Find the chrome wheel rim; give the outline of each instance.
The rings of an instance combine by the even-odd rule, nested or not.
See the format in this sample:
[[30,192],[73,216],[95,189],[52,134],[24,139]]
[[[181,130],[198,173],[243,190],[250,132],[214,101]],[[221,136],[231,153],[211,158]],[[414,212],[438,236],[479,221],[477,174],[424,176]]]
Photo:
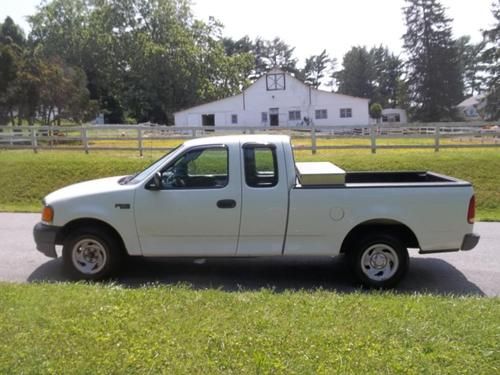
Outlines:
[[100,272],[104,267],[107,261],[107,255],[104,246],[99,242],[94,239],[87,238],[79,241],[74,245],[72,253],[72,261],[76,269],[80,272],[87,275],[92,275]]
[[362,271],[370,280],[377,281],[384,281],[390,279],[397,271],[399,267],[399,259],[395,249],[386,244],[374,244],[366,249],[363,253],[361,259],[361,267]]

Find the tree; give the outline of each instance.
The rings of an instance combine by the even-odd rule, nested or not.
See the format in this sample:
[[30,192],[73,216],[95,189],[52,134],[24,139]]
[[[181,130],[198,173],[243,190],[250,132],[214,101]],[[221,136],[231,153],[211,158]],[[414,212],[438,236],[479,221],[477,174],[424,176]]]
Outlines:
[[485,67],[486,73],[488,74],[486,82],[487,89],[486,104],[485,110],[487,117],[496,120],[500,119],[500,1],[497,0],[497,2],[492,4],[492,11],[493,15],[496,20],[496,24],[491,29],[484,31],[485,48],[482,54],[481,59],[486,66]]
[[482,61],[481,53],[485,46],[485,41],[473,45],[470,41],[470,36],[463,36],[456,40],[456,46],[458,53],[460,64],[460,69],[464,86],[464,96],[471,96],[479,94],[484,90],[484,79],[483,74],[485,67]]
[[40,91],[41,79],[40,60],[28,52],[25,52],[22,60],[22,64],[20,68],[16,85],[14,102],[18,112],[18,122],[21,123],[23,119],[26,119],[30,125],[34,124],[39,110],[40,100]]
[[22,62],[23,47],[25,43],[24,32],[13,21],[10,17],[7,17],[0,26],[0,124],[5,124],[10,120],[13,125],[15,122],[14,113],[18,80],[19,74],[21,68]]
[[253,53],[255,57],[255,73],[252,78],[256,79],[269,70],[273,68],[278,68],[282,70],[293,74],[297,73],[297,60],[293,55],[295,48],[290,46],[278,37],[277,37],[272,40],[263,40],[259,38],[255,40]]
[[25,36],[23,30],[19,26],[15,24],[11,17],[6,17],[4,21],[0,26],[0,43],[4,44],[8,44],[12,43],[19,46],[23,46],[26,41]]
[[382,110],[383,110],[382,106],[378,103],[372,103],[369,109],[370,115],[372,118],[376,119],[376,120],[378,124],[379,120],[382,116]]
[[[122,83],[119,70],[123,63],[117,55],[123,51],[118,45],[116,35],[112,32],[118,21],[118,13],[112,11],[113,6],[111,2],[100,0],[53,0],[41,4],[36,13],[28,18],[31,28],[29,36],[29,41],[37,55],[44,59],[56,59],[72,66],[77,66],[85,72],[91,98],[96,101],[103,102],[102,98],[121,92]],[[126,9],[126,1],[122,7]]]
[[2,125],[6,123],[10,117],[11,121],[14,122],[13,109],[13,105],[12,101],[15,88],[15,82],[17,78],[19,69],[19,58],[12,46],[8,45],[0,44],[0,124]]
[[407,66],[408,76],[408,82],[412,111],[414,119],[422,121],[433,121],[450,120],[456,118],[455,107],[463,98],[463,89],[458,52],[451,31],[451,19],[446,16],[444,8],[437,0],[406,0],[407,5],[404,9],[407,31],[403,36],[405,49],[408,56]]
[[380,46],[378,47],[373,47],[370,51],[374,72],[373,82],[374,86],[372,102],[380,103],[383,108],[393,108],[402,106],[398,96],[398,90],[401,89],[401,83],[402,68],[403,64],[400,58],[389,51],[387,47]]
[[366,98],[372,98],[375,89],[374,82],[375,71],[372,58],[366,47],[353,47],[344,55],[342,65],[343,69],[333,74],[337,81],[338,87],[338,92],[343,94]]
[[[107,122],[120,122],[130,116],[139,121],[152,121],[160,123],[172,123],[174,112],[183,108],[232,94],[244,87],[252,69],[252,56],[247,52],[236,51],[240,46],[231,46],[231,42],[222,38],[222,25],[213,18],[205,23],[193,18],[188,0],[54,0],[42,5],[34,16],[30,17],[32,28],[30,39],[38,54],[48,59],[60,58],[67,65],[81,67],[85,73],[91,98],[99,103]],[[225,52],[232,48],[230,53]]]
[[234,40],[229,37],[222,37],[222,43],[224,47],[225,52],[228,56],[232,56],[237,54],[248,53],[253,53],[254,49],[254,44],[249,36],[244,36],[238,40]]
[[302,70],[299,78],[303,80],[306,83],[315,88],[317,88],[323,83],[323,79],[329,76],[331,70],[333,70],[336,64],[336,59],[331,59],[327,53],[325,49],[318,55],[313,55],[306,59],[304,68]]
[[39,60],[40,88],[40,107],[39,111],[42,116],[44,124],[48,125],[54,122],[60,123],[61,119],[68,119],[81,123],[89,102],[89,93],[86,85],[87,83],[85,74],[80,68],[68,65],[58,59]]
[[378,47],[373,47],[369,50],[365,47],[353,47],[346,53],[343,59],[343,69],[333,73],[333,78],[336,82],[340,93],[361,97],[369,98],[372,103],[379,103],[383,108],[401,106],[401,90],[405,88],[402,84],[402,60],[389,51],[387,47],[380,46]]

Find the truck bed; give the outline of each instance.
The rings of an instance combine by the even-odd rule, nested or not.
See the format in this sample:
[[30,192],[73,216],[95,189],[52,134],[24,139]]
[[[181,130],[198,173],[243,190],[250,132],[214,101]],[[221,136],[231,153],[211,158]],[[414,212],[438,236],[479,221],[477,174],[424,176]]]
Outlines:
[[345,172],[345,183],[329,184],[325,183],[319,184],[303,183],[299,180],[295,188],[302,189],[337,188],[355,188],[378,187],[428,187],[433,186],[437,187],[471,186],[469,182],[461,180],[448,176],[428,171],[377,172],[369,171],[364,172]]
[[371,183],[387,183],[391,184],[408,183],[456,183],[461,181],[451,177],[427,171],[405,171],[401,172],[348,172],[346,175],[346,184],[352,183],[356,184]]

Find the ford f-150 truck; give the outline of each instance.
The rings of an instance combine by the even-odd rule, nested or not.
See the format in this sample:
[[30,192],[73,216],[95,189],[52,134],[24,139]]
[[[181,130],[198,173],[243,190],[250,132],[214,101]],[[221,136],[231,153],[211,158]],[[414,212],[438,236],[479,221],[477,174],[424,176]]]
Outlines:
[[243,135],[204,138],[189,140],[154,163],[143,171],[134,175],[106,178],[84,182],[62,188],[45,197],[41,221],[33,228],[37,249],[50,257],[57,257],[56,245],[62,245],[63,264],[76,278],[97,279],[107,277],[116,270],[122,256],[167,257],[203,257],[335,256],[345,253],[359,281],[368,287],[389,287],[395,285],[407,271],[409,260],[408,249],[418,249],[422,253],[470,250],[478,243],[479,236],[473,233],[475,202],[472,185],[468,182],[430,172],[346,172],[332,163],[295,163],[290,137],[278,135]]

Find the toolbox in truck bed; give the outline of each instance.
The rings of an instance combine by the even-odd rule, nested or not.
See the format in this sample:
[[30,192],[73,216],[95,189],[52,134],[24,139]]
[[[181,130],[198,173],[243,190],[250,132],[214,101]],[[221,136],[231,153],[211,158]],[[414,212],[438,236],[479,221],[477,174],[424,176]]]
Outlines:
[[345,184],[345,179],[346,173],[344,170],[329,162],[303,162],[299,163],[295,163],[300,184],[305,186],[310,185],[341,185]]

